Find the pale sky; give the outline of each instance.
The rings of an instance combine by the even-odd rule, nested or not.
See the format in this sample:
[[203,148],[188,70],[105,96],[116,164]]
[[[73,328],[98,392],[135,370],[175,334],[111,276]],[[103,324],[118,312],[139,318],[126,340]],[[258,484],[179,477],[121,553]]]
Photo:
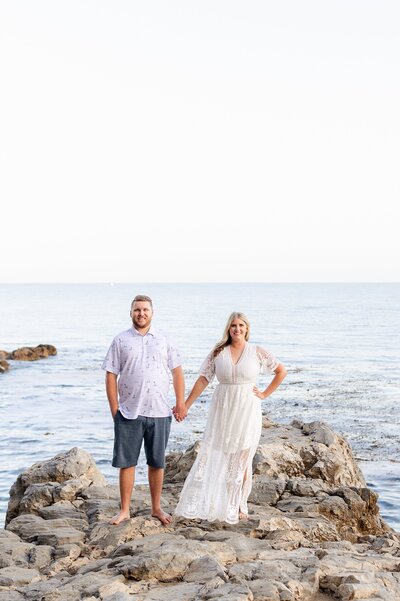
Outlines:
[[85,0],[0,0],[0,133],[1,175],[0,282],[49,282],[400,281],[400,35],[400,6],[398,1],[372,0],[279,0],[178,0]]

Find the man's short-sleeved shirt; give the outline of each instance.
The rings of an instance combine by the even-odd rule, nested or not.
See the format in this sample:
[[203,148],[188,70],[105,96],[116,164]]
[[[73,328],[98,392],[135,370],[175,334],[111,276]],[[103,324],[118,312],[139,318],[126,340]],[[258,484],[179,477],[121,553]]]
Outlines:
[[134,327],[122,332],[115,337],[107,353],[102,365],[103,369],[119,376],[118,382],[119,406],[120,411],[125,418],[134,419],[139,415],[150,417],[166,417],[171,415],[168,399],[168,395],[170,380],[170,372],[181,364],[179,353],[167,335],[162,331],[151,326],[150,330],[143,336],[136,331]]

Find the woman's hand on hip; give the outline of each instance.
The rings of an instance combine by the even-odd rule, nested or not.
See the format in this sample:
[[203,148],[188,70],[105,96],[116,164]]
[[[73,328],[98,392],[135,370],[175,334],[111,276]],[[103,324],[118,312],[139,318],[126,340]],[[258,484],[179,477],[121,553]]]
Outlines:
[[262,400],[264,400],[265,397],[263,392],[261,392],[255,385],[253,388],[253,392],[255,396],[256,396]]

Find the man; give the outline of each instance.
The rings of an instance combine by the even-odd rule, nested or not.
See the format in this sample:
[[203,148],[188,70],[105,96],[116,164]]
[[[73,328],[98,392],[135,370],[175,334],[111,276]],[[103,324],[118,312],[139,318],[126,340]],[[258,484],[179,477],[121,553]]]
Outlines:
[[112,416],[114,420],[114,449],[112,466],[120,468],[119,477],[121,507],[119,513],[112,518],[110,524],[118,524],[129,518],[130,501],[135,477],[135,469],[143,440],[148,467],[148,478],[151,496],[152,516],[157,518],[165,525],[171,522],[172,517],[161,509],[161,494],[164,474],[165,454],[172,418],[171,410],[168,403],[169,373],[171,372],[176,401],[173,411],[182,419],[186,416],[184,393],[184,380],[179,353],[165,333],[152,327],[153,307],[152,301],[148,296],[137,295],[132,302],[130,314],[132,321],[132,327],[116,336],[109,349],[102,366],[106,373],[106,392]]

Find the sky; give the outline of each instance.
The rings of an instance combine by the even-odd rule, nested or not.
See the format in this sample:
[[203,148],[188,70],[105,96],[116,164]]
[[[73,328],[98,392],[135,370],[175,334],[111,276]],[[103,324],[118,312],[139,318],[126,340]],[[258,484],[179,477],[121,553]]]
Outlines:
[[281,0],[148,0],[67,0],[0,0],[0,198],[0,282],[253,282],[400,281],[400,177],[400,35],[400,6],[397,0]]

